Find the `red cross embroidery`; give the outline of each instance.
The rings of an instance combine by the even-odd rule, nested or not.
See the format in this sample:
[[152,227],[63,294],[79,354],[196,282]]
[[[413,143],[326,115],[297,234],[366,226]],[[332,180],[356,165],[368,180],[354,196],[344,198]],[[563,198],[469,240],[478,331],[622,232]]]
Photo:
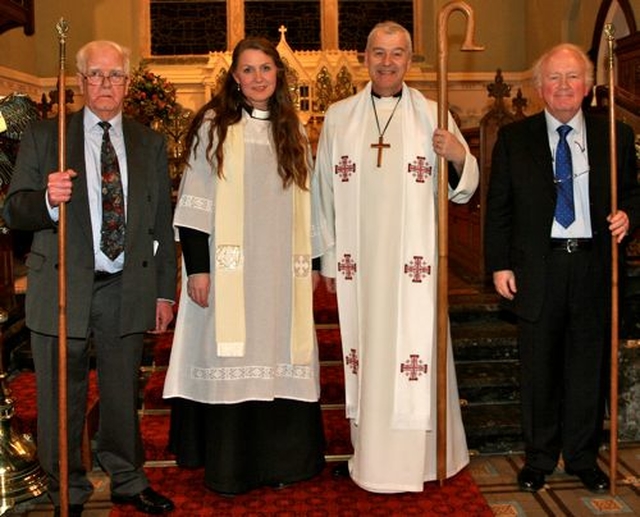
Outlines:
[[418,156],[416,160],[412,163],[408,164],[408,172],[412,174],[416,179],[416,183],[424,183],[426,177],[431,175],[432,171],[432,166],[427,164],[424,157]]
[[355,349],[351,349],[349,355],[346,356],[346,363],[349,368],[350,366],[351,372],[355,375],[357,375],[359,367],[359,362],[356,351]]
[[342,272],[344,276],[345,280],[353,280],[353,275],[357,270],[357,264],[352,259],[350,254],[344,254],[344,258],[338,263],[338,271]]
[[401,373],[405,373],[407,376],[409,381],[415,381],[419,380],[419,377],[427,373],[428,368],[426,364],[421,361],[418,354],[411,354],[409,359],[402,364],[400,369]]
[[423,278],[431,274],[431,266],[425,263],[424,257],[420,256],[414,256],[412,261],[404,265],[404,273],[412,277],[412,282],[417,283],[421,283]]
[[356,165],[349,159],[348,155],[346,155],[341,157],[340,161],[335,167],[335,174],[338,174],[342,182],[348,182],[350,176],[356,172]]

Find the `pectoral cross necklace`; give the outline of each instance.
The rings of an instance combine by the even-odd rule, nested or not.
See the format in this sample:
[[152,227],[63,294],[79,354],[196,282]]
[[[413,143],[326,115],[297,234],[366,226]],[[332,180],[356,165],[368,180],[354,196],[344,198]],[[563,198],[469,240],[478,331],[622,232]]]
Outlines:
[[383,129],[380,128],[380,124],[374,99],[374,97],[372,94],[371,99],[374,112],[378,133],[379,133],[378,142],[370,144],[370,148],[377,148],[377,167],[380,168],[382,163],[382,153],[383,149],[392,147],[388,143],[384,143],[384,135],[393,117],[401,99],[398,95],[397,101]]

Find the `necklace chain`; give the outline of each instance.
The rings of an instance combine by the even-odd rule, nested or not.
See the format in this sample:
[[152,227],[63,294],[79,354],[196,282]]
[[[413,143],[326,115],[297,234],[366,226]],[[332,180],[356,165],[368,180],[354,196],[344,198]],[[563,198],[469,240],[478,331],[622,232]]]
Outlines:
[[383,137],[395,113],[401,99],[401,97],[398,98],[394,107],[384,127],[381,132],[379,120],[373,94],[371,100],[374,112],[375,119],[380,140]]

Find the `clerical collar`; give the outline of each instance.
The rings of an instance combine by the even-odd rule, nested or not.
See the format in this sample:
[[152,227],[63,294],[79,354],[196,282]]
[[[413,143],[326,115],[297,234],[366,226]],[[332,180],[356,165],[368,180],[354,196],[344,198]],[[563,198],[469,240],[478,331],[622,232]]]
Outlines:
[[[402,89],[392,95],[391,97],[398,98],[402,96]],[[371,95],[376,98],[382,98],[382,96],[372,90],[371,91]]]
[[245,110],[251,118],[259,120],[269,120],[270,116],[270,110],[264,110],[249,106],[244,106]]

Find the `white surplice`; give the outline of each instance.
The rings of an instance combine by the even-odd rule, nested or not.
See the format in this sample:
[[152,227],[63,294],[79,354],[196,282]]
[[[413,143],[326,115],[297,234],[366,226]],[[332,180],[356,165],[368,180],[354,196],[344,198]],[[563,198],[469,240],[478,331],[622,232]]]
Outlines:
[[[293,220],[294,184],[283,190],[282,180],[277,173],[277,161],[269,120],[257,120],[244,113],[237,127],[243,132],[244,210],[244,228],[243,247],[244,299],[246,326],[246,345],[242,356],[225,356],[219,353],[216,343],[216,310],[213,274],[208,308],[203,308],[194,303],[187,294],[184,263],[182,273],[182,288],[171,356],[163,393],[164,398],[178,397],[205,403],[229,404],[251,400],[269,401],[278,398],[315,403],[319,397],[319,366],[314,331],[310,363],[297,365],[291,358],[291,320],[294,309],[292,301],[292,271],[295,266],[292,257],[292,227],[299,222]],[[212,248],[216,229],[216,190],[220,180],[205,157],[208,124],[203,124],[199,131],[200,141],[195,158],[191,159],[182,181],[173,224],[209,233]],[[315,225],[310,230],[315,257],[322,250],[321,231]],[[225,158],[225,178],[229,178],[238,167],[234,166],[234,153],[229,153]],[[212,249],[210,255],[210,270],[215,272],[216,254]],[[306,190],[306,197],[313,195]]]
[[[392,117],[382,140],[391,146],[382,150],[381,166],[377,167],[378,150],[370,145],[378,143],[379,133],[372,104],[371,87],[369,83],[364,90],[352,97],[331,106],[326,115],[318,149],[316,172],[321,183],[322,211],[330,229],[335,230],[334,245],[323,257],[322,266],[324,276],[336,277],[345,374],[347,415],[351,422],[354,454],[349,463],[351,477],[362,488],[375,492],[422,491],[424,482],[436,478],[436,415],[437,221],[437,160],[431,141],[437,118],[437,105],[405,85],[400,100],[395,97],[374,100],[381,131]],[[461,416],[453,360],[449,338],[448,375],[447,476],[452,476],[469,462]],[[469,200],[477,187],[479,175],[477,161],[467,150],[467,156],[459,183],[449,190],[449,200],[461,203]],[[450,116],[449,129],[463,139]]]

